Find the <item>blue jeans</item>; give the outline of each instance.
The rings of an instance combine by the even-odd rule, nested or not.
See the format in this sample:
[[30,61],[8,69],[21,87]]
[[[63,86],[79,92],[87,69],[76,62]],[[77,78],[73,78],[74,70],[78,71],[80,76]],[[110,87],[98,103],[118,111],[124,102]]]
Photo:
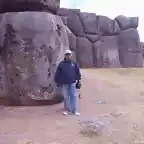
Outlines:
[[72,83],[74,84],[64,84],[62,88],[63,89],[64,101],[64,109],[67,111],[71,110],[72,113],[75,113],[76,111],[76,83]]

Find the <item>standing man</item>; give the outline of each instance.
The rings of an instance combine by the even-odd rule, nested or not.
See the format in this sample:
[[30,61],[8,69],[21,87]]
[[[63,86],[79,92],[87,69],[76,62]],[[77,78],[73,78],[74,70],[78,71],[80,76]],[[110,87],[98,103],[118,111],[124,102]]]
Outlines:
[[65,56],[63,61],[59,64],[57,69],[56,72],[55,77],[55,81],[57,84],[62,86],[63,93],[64,97],[64,107],[65,111],[62,113],[65,115],[67,115],[69,111],[70,112],[75,115],[79,116],[81,114],[76,111],[76,83],[77,83],[81,80],[81,76],[80,69],[77,63],[73,61],[72,60],[72,52],[70,50],[66,50],[65,52]]

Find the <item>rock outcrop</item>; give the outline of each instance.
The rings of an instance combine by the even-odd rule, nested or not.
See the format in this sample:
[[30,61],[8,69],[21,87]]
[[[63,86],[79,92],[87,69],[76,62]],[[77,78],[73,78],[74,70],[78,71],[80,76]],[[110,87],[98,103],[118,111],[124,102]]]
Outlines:
[[15,12],[30,11],[43,11],[50,12],[56,14],[57,8],[58,8],[60,4],[60,0],[1,0],[0,3],[0,13],[11,12]]
[[30,105],[53,104],[62,101],[63,99],[61,88],[56,85],[54,81],[54,74],[58,64],[63,58],[65,49],[71,49],[73,53],[73,59],[78,61],[81,68],[108,68],[131,67],[143,67],[143,51],[139,36],[137,29],[139,21],[137,17],[132,17],[118,16],[113,20],[105,16],[102,16],[91,13],[82,12],[78,9],[71,9],[59,8],[60,0],[1,0],[0,3],[0,66],[0,104],[7,105]]
[[93,67],[100,68],[109,68],[130,67],[143,67],[142,49],[139,36],[137,29],[139,21],[139,17],[126,17],[121,15],[117,17],[113,20],[105,16],[97,15],[94,13],[80,12],[80,10],[78,9],[71,9],[59,8],[57,12],[57,16],[58,14],[62,19],[64,23],[69,29],[72,33],[68,35],[70,49],[76,53],[76,58],[79,63],[81,68],[89,68]]
[[[5,97],[7,104],[12,105],[27,105],[44,104],[48,104],[55,103],[63,99],[60,87],[57,87],[54,81],[54,75],[56,68],[59,63],[63,58],[64,51],[68,48],[68,39],[66,29],[60,17],[44,12],[18,12],[14,13],[9,13],[1,14],[0,41],[0,47],[2,47],[1,60],[1,83],[0,98]],[[57,27],[58,24],[61,28],[60,31]]]

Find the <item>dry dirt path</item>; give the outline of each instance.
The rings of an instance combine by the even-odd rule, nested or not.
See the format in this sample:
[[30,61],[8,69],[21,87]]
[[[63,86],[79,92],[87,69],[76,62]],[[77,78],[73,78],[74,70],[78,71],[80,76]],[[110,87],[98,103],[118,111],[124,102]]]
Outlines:
[[[14,107],[16,108],[8,107],[0,108],[0,144],[25,144],[28,142],[32,142],[32,144],[94,144],[98,143],[105,144],[144,144],[144,124],[143,120],[144,112],[144,76],[143,74],[144,70],[105,70],[91,70],[82,70],[83,80],[83,87],[81,91],[82,98],[81,101],[78,101],[78,107],[81,113],[81,117],[69,116],[65,116],[61,115],[62,109],[62,104],[50,106],[38,107]],[[80,132],[84,127],[78,123],[85,121],[93,121],[99,119],[106,123],[107,128],[107,131],[103,131],[101,135],[90,137],[82,135]],[[107,103],[97,104],[97,100],[103,100]],[[111,124],[107,124],[109,122]]]

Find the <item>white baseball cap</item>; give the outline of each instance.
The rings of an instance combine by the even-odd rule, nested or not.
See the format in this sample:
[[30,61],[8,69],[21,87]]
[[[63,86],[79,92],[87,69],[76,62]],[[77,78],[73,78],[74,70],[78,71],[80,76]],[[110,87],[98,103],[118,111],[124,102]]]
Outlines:
[[67,50],[66,49],[65,54],[72,54],[72,51],[71,50]]

